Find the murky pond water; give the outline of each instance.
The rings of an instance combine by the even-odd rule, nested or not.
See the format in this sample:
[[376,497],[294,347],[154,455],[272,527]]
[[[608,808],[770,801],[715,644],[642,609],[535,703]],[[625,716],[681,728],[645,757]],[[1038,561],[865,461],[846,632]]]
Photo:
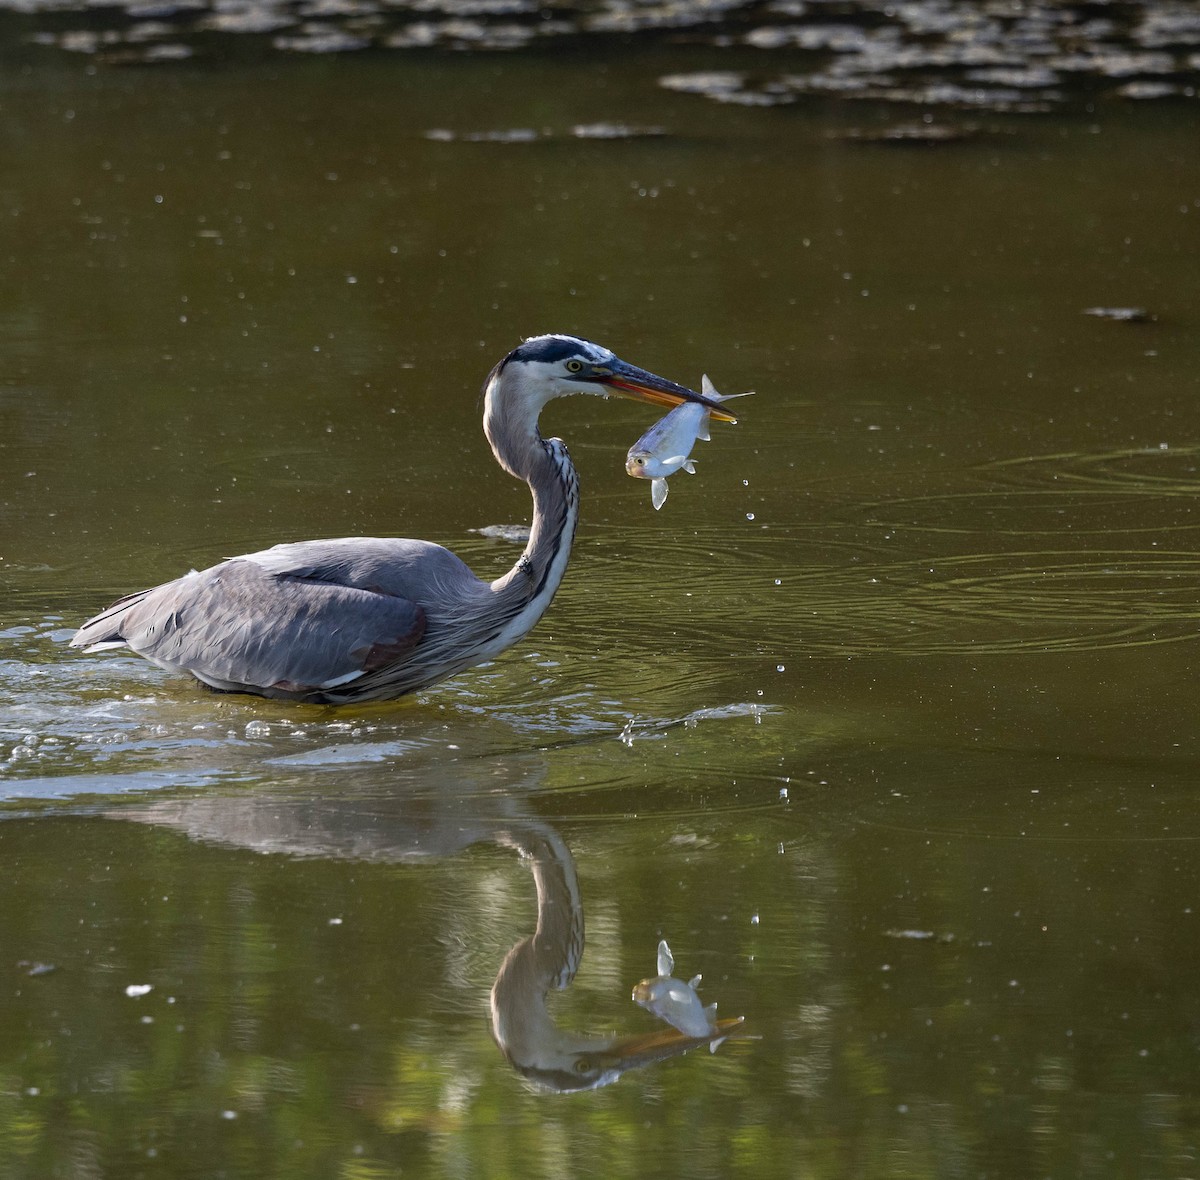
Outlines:
[[[725,92],[764,93],[797,66],[712,39],[564,45],[522,55],[219,55],[132,71],[46,47],[80,17],[34,27],[10,13],[26,41],[0,82],[6,137],[0,346],[0,1176],[1195,1176],[1200,1145],[1196,681],[1200,512],[1200,173],[1194,101],[1141,104],[1094,92],[1047,114],[938,110],[943,142],[900,147],[874,132],[923,118],[882,95],[855,103],[720,101],[659,79],[734,71]],[[328,708],[213,694],[128,656],[68,650],[73,627],[117,595],[279,540],[360,534],[429,537],[495,577],[519,550],[475,530],[527,519],[528,493],[493,464],[480,428],[477,390],[490,365],[527,333],[577,331],[671,378],[756,391],[656,513],[623,456],[652,418],[636,406],[578,398],[551,405],[542,425],[569,441],[584,484],[583,522],[566,584],[536,632],[497,661],[398,704]],[[568,1095],[546,1055],[602,1057],[601,1039],[660,1028],[629,996],[663,938],[721,1016],[746,1016],[741,1039],[629,1070],[616,1084]]]

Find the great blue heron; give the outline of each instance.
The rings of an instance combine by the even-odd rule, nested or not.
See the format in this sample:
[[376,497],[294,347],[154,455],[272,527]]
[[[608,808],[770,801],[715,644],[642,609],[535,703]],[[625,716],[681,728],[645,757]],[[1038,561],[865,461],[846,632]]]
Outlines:
[[671,408],[687,400],[706,404],[716,419],[734,421],[733,415],[699,393],[619,360],[609,349],[572,335],[550,334],[528,339],[494,366],[484,385],[484,430],[497,460],[507,472],[527,482],[533,495],[533,522],[527,547],[510,571],[490,583],[479,579],[456,555],[434,543],[407,539],[347,538],[282,544],[224,562],[119,600],[80,628],[70,643],[91,651],[125,647],[169,670],[186,671],[214,689],[320,703],[391,699],[428,686],[501,652],[525,635],[545,612],[565,573],[578,516],[578,479],[563,441],[539,434],[538,414],[551,399],[570,394],[620,394]]
[[[388,777],[384,792],[353,775],[336,791],[298,797],[261,783],[262,790],[216,796],[202,793],[123,806],[104,813],[108,819],[143,823],[181,832],[193,840],[246,849],[262,854],[380,864],[412,865],[453,858],[482,841],[516,849],[531,869],[537,895],[536,928],[508,951],[494,979],[489,1004],[493,1037],[514,1068],[537,1087],[558,1091],[590,1090],[614,1082],[625,1072],[663,1062],[704,1046],[714,1050],[727,1039],[745,1040],[743,1017],[716,1019],[694,1034],[660,1026],[628,1034],[575,1032],[554,1018],[552,996],[571,985],[584,955],[585,927],[583,900],[573,855],[560,832],[528,812],[527,799],[540,785],[545,768],[527,755],[504,755],[502,775],[491,759],[447,759],[443,751],[424,769]],[[429,980],[430,968],[413,949],[415,978]],[[621,997],[626,1013],[636,1013],[619,984],[608,998]],[[402,1002],[413,981],[396,984]],[[577,1003],[576,1014],[598,1017]]]

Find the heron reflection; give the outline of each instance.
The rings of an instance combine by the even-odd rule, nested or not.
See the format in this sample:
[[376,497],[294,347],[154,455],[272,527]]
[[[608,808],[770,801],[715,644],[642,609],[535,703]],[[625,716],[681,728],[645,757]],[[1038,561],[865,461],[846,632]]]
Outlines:
[[[560,1092],[592,1089],[614,1082],[627,1071],[665,1061],[698,1047],[718,1045],[742,1019],[717,1020],[700,1036],[669,1027],[628,1035],[580,1033],[559,1027],[550,1010],[551,994],[567,987],[576,975],[584,951],[584,913],[574,857],[556,828],[529,814],[522,794],[497,790],[488,775],[489,792],[464,795],[448,782],[417,796],[399,794],[291,799],[266,792],[236,796],[179,798],[153,801],[108,812],[109,817],[178,830],[193,839],[286,856],[400,864],[452,857],[481,841],[516,850],[532,869],[537,901],[535,930],[508,950],[490,991],[490,1018],[493,1037],[512,1067],[536,1086]],[[620,1003],[632,1016],[641,1014],[629,1002],[628,988],[620,989]],[[478,764],[466,775],[477,789],[482,768]]]
[[503,962],[491,992],[492,1029],[498,1043],[515,1068],[535,1084],[562,1092],[597,1088],[617,1080],[624,1072],[686,1053],[693,1048],[718,1044],[743,1022],[741,1018],[715,1020],[698,1036],[671,1027],[634,1035],[583,1035],[557,1027],[547,1007],[550,992],[568,987],[578,969],[584,946],[584,914],[573,857],[562,838],[550,826],[538,825],[504,834],[505,842],[514,843],[531,862],[537,895],[537,926],[535,932],[512,948]]

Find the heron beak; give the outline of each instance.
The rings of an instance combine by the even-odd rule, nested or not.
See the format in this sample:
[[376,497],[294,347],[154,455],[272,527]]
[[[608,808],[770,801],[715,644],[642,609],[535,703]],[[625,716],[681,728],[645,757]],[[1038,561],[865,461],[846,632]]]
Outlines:
[[672,1028],[661,1029],[650,1033],[621,1037],[605,1050],[590,1055],[592,1064],[618,1072],[645,1066],[679,1056],[699,1047],[718,1045],[745,1022],[743,1017],[717,1019],[712,1034],[698,1037],[688,1036]]
[[706,406],[714,419],[731,423],[736,422],[737,418],[720,404],[692,390],[622,361],[614,360],[610,365],[595,366],[592,379],[619,395],[669,408],[673,408],[685,402],[693,402]]

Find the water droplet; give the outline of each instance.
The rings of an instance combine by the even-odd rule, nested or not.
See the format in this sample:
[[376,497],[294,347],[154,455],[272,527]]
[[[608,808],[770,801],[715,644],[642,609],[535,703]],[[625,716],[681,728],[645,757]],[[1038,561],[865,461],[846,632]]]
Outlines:
[[786,670],[784,664],[780,664],[776,666],[776,671],[781,673]]
[[756,518],[754,513],[746,513],[746,518],[748,521],[752,521]]

